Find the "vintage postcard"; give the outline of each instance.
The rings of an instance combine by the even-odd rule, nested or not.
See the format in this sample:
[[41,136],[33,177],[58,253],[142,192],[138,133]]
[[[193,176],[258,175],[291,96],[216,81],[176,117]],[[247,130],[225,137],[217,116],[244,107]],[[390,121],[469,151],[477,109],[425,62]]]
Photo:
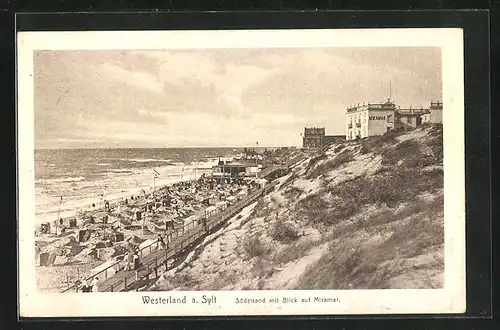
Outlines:
[[461,29],[352,29],[346,30],[149,31],[79,32],[25,32],[17,34],[18,78],[19,303],[21,317],[179,316],[310,315],[453,313],[465,312],[465,235],[463,35]]

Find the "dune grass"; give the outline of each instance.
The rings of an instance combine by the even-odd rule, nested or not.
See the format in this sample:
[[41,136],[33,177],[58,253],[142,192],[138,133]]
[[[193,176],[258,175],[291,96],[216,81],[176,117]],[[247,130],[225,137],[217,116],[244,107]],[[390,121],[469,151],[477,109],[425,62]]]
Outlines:
[[[393,233],[384,239],[382,234],[378,244],[368,244],[352,231],[347,230],[345,234],[341,235],[330,244],[328,252],[323,255],[320,260],[310,267],[300,278],[297,287],[299,289],[380,289],[389,288],[391,279],[406,272],[412,272],[411,263],[401,262],[406,259],[425,254],[427,250],[434,247],[442,250],[444,238],[442,207],[442,197],[430,203],[405,210],[405,214],[388,212],[384,215],[379,215],[365,222],[365,227],[358,230],[370,231],[391,232]],[[442,262],[434,265],[429,265],[429,269],[442,267]],[[342,239],[348,232],[349,236]],[[388,263],[394,267],[387,267]]]
[[251,237],[246,237],[243,241],[242,243],[243,249],[245,253],[249,258],[260,257],[261,257],[267,254],[271,251],[270,247],[266,246],[266,245],[259,237],[255,236]]
[[299,234],[298,230],[288,223],[282,220],[277,220],[274,224],[271,230],[270,235],[273,240],[283,243],[288,244],[298,239],[299,238]]
[[306,177],[307,179],[311,179],[316,178],[338,168],[343,165],[354,160],[353,152],[349,149],[345,149],[339,154],[330,159],[329,159],[309,170]]

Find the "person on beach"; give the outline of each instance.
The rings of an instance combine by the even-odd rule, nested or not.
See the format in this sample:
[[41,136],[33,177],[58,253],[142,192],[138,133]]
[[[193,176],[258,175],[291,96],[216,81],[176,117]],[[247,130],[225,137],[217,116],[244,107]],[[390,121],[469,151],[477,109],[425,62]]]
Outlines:
[[135,252],[133,256],[133,268],[134,270],[138,269],[140,264],[140,260],[139,256],[137,252]]
[[129,269],[130,271],[131,265],[131,255],[127,252],[125,255],[123,261],[124,259],[125,263],[124,270],[128,271]]
[[135,253],[130,253],[128,257],[129,269],[130,270],[136,269],[135,268],[135,263],[134,265],[135,261],[136,253],[134,252]]
[[91,284],[92,284],[92,292],[99,292],[99,278],[97,277],[95,277]]
[[161,234],[158,234],[158,242],[160,246],[164,251],[166,247],[165,244],[163,237],[162,238]]
[[86,293],[90,292],[91,289],[86,279],[82,277],[81,281],[80,282],[80,288],[81,292]]

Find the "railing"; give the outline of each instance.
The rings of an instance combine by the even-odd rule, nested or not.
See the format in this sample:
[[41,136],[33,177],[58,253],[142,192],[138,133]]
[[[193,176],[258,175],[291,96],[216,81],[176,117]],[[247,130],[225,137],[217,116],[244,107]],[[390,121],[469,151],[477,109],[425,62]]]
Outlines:
[[259,176],[262,178],[264,178],[274,172],[280,170],[286,169],[288,167],[282,166],[270,166],[262,171]]
[[[86,277],[83,278],[87,281],[88,281],[95,277],[99,277],[101,275],[105,276],[104,277],[104,281],[108,279],[108,272],[110,272],[112,268],[115,270],[114,274],[115,274],[121,270],[120,264],[127,261],[123,259],[123,260],[118,261],[109,266],[102,270],[96,273]],[[140,255],[142,259],[144,255],[144,250],[145,250],[149,249],[149,253],[153,252],[152,251],[152,246],[156,244],[157,250],[159,246],[159,241],[155,241],[150,244],[146,246],[145,246],[139,250],[139,255]],[[62,292],[66,292],[70,290],[74,289],[78,292],[78,286],[77,284],[73,284],[73,285],[62,291]],[[118,266],[118,270],[115,269],[116,266]]]
[[[181,236],[191,228],[192,230],[197,224],[193,221],[181,227],[172,229],[166,236],[167,241],[169,242]],[[115,274],[124,267],[120,267],[120,263],[127,262],[124,260],[120,260],[97,273],[91,275],[83,278],[88,281],[95,277],[103,276],[106,281],[108,278],[108,273],[118,265],[118,270],[115,270]],[[156,245],[156,250],[160,249],[159,248],[159,243],[156,239],[155,241],[141,248],[138,252],[141,259],[146,255],[144,251],[148,250],[150,254],[153,250],[153,246]],[[73,284],[73,285],[62,291],[62,292],[66,292],[73,289],[78,290],[77,284]],[[205,217],[203,216],[197,219],[198,223]]]
[[[123,284],[123,290],[126,290],[128,286],[136,282],[143,277],[149,276],[154,270],[155,274],[155,277],[158,277],[158,267],[166,260],[173,257],[195,242],[200,238],[209,234],[212,230],[233,217],[238,213],[246,206],[254,202],[267,190],[263,188],[253,193],[243,200],[236,203],[217,214],[207,219],[207,224],[203,231],[188,232],[187,236],[176,245],[172,246],[172,248],[157,256],[153,259],[145,263],[142,267],[147,269],[143,276],[139,275],[139,270],[133,274],[127,275],[122,279],[115,283],[103,289],[106,291],[112,291]],[[275,185],[275,183],[268,186],[271,187]]]
[[306,155],[300,154],[287,161],[285,165],[285,168],[289,168],[299,162],[308,157]]
[[[223,222],[228,220],[240,212],[243,208],[257,200],[263,194],[276,185],[276,181],[265,187],[251,193],[245,198],[237,202],[225,209],[220,211],[209,218],[203,216],[198,219],[196,224],[194,221],[172,231],[166,235],[168,242],[173,242],[187,233],[186,238],[182,239],[171,247],[165,253],[165,260],[181,252],[187,247],[204,235],[208,235],[210,231],[218,226]],[[120,260],[97,273],[84,278],[87,281],[97,276],[104,276],[104,280],[108,280],[124,268],[119,265],[127,260]],[[124,278],[104,289],[104,291],[112,291],[123,282],[124,289],[139,280],[139,271],[136,271],[135,274],[126,274]],[[153,246],[156,245],[156,251],[160,250],[159,241],[155,241],[139,250],[141,261],[144,257],[147,249],[150,255],[154,250]],[[154,271],[157,272],[158,260],[163,259],[163,252],[161,256],[157,256],[153,259],[145,264],[146,268],[146,275],[151,274],[150,266],[153,262],[155,265]],[[73,289],[78,292],[78,285],[74,284],[61,292],[67,292]],[[201,230],[195,232],[194,228],[200,228],[200,224],[206,222],[206,227]],[[108,275],[112,268],[114,272],[112,276]]]

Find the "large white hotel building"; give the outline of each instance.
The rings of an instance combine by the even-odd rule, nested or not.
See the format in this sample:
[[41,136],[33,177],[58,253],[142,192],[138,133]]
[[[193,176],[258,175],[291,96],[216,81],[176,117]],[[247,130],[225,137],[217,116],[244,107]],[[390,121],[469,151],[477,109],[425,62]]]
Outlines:
[[377,135],[381,135],[390,130],[406,126],[416,127],[424,123],[442,123],[442,110],[443,112],[442,102],[431,102],[430,108],[426,109],[422,108],[418,109],[406,108],[397,107],[389,98],[385,103],[365,103],[355,106],[347,108],[346,115],[346,139],[349,140]]

